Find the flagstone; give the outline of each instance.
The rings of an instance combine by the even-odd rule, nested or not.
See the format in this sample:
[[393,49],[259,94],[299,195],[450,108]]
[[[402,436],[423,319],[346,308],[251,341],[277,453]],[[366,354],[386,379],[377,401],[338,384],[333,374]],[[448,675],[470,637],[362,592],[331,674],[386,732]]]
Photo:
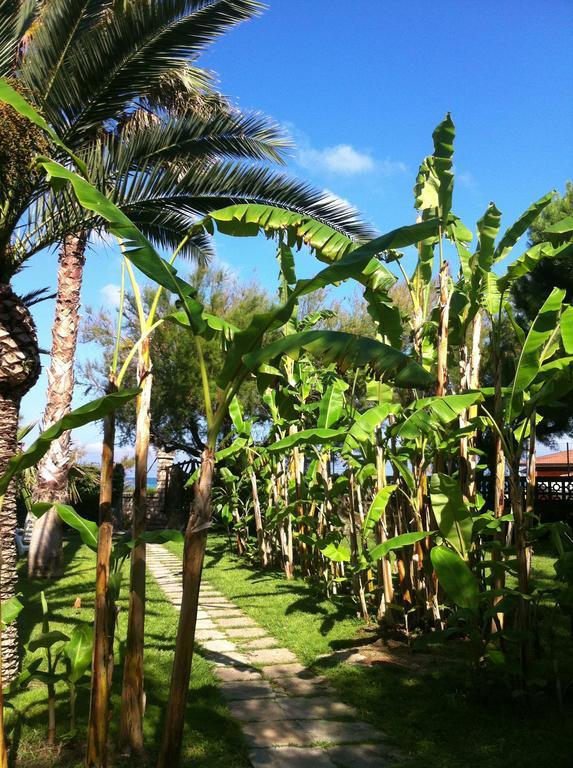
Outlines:
[[280,698],[280,694],[277,694],[269,682],[258,679],[253,680],[225,682],[221,683],[221,690],[225,698],[230,701],[234,700],[257,699],[273,699]]
[[262,627],[254,626],[246,626],[244,627],[230,627],[225,629],[226,634],[231,637],[238,638],[264,638],[266,635],[266,631]]
[[258,665],[281,665],[293,663],[297,661],[297,658],[293,652],[285,648],[268,648],[254,651],[249,654],[251,663]]
[[310,748],[298,747],[287,747],[285,748],[257,748],[250,751],[249,759],[253,768],[334,768],[334,764],[324,750],[314,747]]
[[369,745],[371,744],[360,744],[358,745],[346,745],[326,748],[324,751],[335,766],[347,768],[350,766],[353,768],[386,768],[392,765],[396,756],[394,752],[381,744]]
[[269,678],[277,678],[297,675],[297,676],[302,677],[306,676],[309,677],[313,674],[305,667],[301,664],[296,662],[294,663],[275,664],[264,666],[262,670],[264,677]]
[[273,700],[262,698],[247,700],[236,700],[227,702],[229,709],[233,717],[242,722],[257,722],[283,720],[285,716],[284,710]]
[[253,680],[261,680],[261,677],[258,671],[251,668],[235,667],[230,666],[226,667],[220,666],[222,667],[215,667],[214,672],[215,676],[222,682],[243,682]]
[[293,677],[285,677],[273,678],[272,683],[284,693],[298,697],[303,697],[321,695],[331,692],[331,688],[323,677],[315,677],[303,679],[295,676]]
[[240,640],[238,641],[243,649],[247,651],[265,649],[272,648],[278,644],[275,638],[268,636],[263,636],[250,640],[246,641]]
[[215,653],[219,653],[232,652],[237,650],[236,645],[232,642],[226,639],[212,639],[214,640],[209,640],[203,643],[202,644],[203,649]]
[[215,629],[197,629],[195,635],[196,640],[200,642],[211,640],[224,640],[226,636],[224,633],[219,630]]
[[226,628],[249,627],[255,627],[256,625],[254,621],[246,616],[243,615],[239,617],[222,617],[217,619],[217,624],[222,627]]
[[287,718],[292,719],[328,719],[345,717],[347,718],[356,717],[356,711],[351,707],[328,696],[306,697],[285,696],[280,699],[280,704]]

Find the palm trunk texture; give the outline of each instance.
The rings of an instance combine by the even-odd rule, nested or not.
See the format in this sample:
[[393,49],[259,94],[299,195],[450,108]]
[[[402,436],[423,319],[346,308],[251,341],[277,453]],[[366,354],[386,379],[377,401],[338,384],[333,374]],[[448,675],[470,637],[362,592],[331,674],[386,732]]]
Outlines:
[[[35,325],[28,310],[8,285],[0,285],[0,474],[5,471],[8,460],[16,453],[20,399],[36,383],[40,370],[40,364]],[[2,562],[0,580],[0,599],[3,601],[15,595],[17,582],[14,530],[16,526],[16,502],[14,485],[12,483],[0,504],[0,542]],[[2,668],[4,684],[11,681],[18,672],[18,643],[16,623],[12,623],[2,632]]]
[[[74,365],[80,317],[80,297],[85,259],[86,235],[70,235],[65,238],[59,253],[58,287],[52,336],[51,362],[47,373],[48,385],[42,429],[47,429],[70,411],[74,387]],[[56,512],[49,510],[34,525],[28,558],[28,572],[32,578],[49,578],[56,574],[60,566],[62,545],[62,528],[60,519]],[[34,501],[65,502],[67,497],[68,474],[70,461],[70,433],[66,432],[51,444],[49,449],[38,465]]]

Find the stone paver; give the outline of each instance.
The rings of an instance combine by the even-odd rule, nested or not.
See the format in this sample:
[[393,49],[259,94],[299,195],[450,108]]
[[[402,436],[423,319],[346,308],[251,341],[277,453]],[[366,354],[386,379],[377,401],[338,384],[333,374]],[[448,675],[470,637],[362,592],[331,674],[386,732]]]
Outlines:
[[251,663],[262,666],[275,665],[281,665],[293,663],[297,661],[297,657],[288,649],[284,648],[272,648],[253,651],[249,655]]
[[256,625],[253,620],[246,616],[238,617],[226,618],[218,619],[219,626],[225,629],[230,627],[232,628],[243,627],[255,627]]
[[240,638],[236,638],[239,645],[246,651],[257,650],[262,649],[271,648],[277,645],[277,641],[273,638],[268,636],[264,636],[249,640],[246,641]]
[[[249,759],[253,768],[391,768],[397,754],[384,745],[382,733],[369,724],[358,720],[356,711],[338,700],[325,678],[318,676],[299,662],[290,650],[279,646],[276,640],[232,602],[205,581],[200,588],[196,636],[201,652],[213,665],[213,671],[231,713],[240,723],[249,747]],[[148,545],[147,565],[174,606],[180,606],[182,589],[180,560],[159,545]]]
[[308,697],[303,697],[283,696],[279,702],[285,716],[291,719],[324,719],[351,718],[356,717],[356,711],[351,707],[328,696]]
[[298,662],[293,663],[275,664],[264,666],[262,670],[265,677],[270,679],[291,676],[297,676],[301,678],[310,678],[314,675],[308,669]]
[[361,744],[359,745],[346,745],[326,748],[324,751],[337,768],[390,768],[398,755],[391,750],[380,744],[371,745],[367,744]]
[[226,682],[221,683],[221,690],[224,696],[228,701],[239,700],[272,699],[281,698],[269,683],[258,678],[253,680]]
[[297,677],[282,677],[273,679],[273,685],[280,689],[285,694],[298,697],[307,697],[321,695],[332,690],[324,678],[316,677],[304,679]]
[[317,747],[312,748],[296,747],[284,747],[280,749],[253,749],[249,755],[250,762],[253,768],[334,768],[334,764],[324,750]]
[[215,629],[197,629],[195,635],[196,640],[201,643],[204,643],[204,641],[215,640],[222,640],[226,639],[226,635],[219,630]]
[[271,699],[259,698],[248,700],[236,700],[228,702],[229,709],[234,718],[242,722],[250,722],[271,721],[284,720],[285,716],[285,712],[277,702]]
[[222,667],[216,667],[214,671],[215,676],[222,682],[228,682],[258,680],[262,680],[259,672],[252,669],[240,667]]
[[216,653],[220,653],[233,652],[237,650],[236,645],[228,639],[216,639],[214,640],[210,640],[202,644],[203,648],[208,651]]
[[249,755],[249,758],[253,768],[334,768],[334,764],[326,753],[326,751],[319,748],[288,748],[252,749]]

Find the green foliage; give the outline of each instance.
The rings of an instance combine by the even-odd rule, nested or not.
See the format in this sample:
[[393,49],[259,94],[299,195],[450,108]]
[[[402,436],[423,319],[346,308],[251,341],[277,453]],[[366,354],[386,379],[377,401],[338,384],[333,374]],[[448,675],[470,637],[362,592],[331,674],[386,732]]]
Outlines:
[[431,560],[437,576],[447,596],[459,607],[477,611],[480,599],[478,581],[465,561],[455,551],[443,546],[436,546],[431,549]]

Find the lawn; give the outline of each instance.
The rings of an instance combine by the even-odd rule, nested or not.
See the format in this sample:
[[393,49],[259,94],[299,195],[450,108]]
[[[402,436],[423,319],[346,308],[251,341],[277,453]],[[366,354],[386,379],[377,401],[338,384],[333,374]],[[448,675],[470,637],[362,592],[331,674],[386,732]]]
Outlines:
[[[197,768],[245,768],[249,765],[241,732],[230,716],[221,697],[209,665],[197,654],[194,663],[187,715],[182,765]],[[41,629],[40,590],[44,587],[50,610],[50,628],[69,633],[75,623],[93,620],[93,587],[95,576],[95,556],[72,536],[66,541],[64,549],[65,575],[59,580],[43,584],[25,579],[25,563],[21,564],[20,589],[24,596],[25,609],[19,619],[21,643],[25,646]],[[85,743],[85,730],[89,703],[87,687],[81,692],[78,702],[78,740],[68,736],[66,687],[58,688],[58,735],[61,742],[55,751],[46,748],[46,688],[36,683],[29,690],[15,698],[14,703],[25,715],[19,751],[19,765],[23,768],[78,768],[84,764],[81,744]],[[157,745],[160,737],[161,719],[168,693],[171,664],[177,624],[177,612],[167,601],[152,577],[148,575],[145,669],[146,711],[145,720],[146,744]],[[118,724],[121,669],[116,665],[110,735],[114,744]],[[124,640],[127,621],[127,584],[124,580],[117,637]],[[112,764],[119,767],[133,764],[115,754]],[[24,667],[37,655],[24,650]],[[73,608],[77,597],[81,598],[81,609]],[[150,765],[154,762],[150,753]]]
[[[329,677],[342,699],[358,708],[362,717],[378,725],[409,759],[406,764],[414,768],[456,768],[469,765],[473,768],[539,768],[546,765],[558,768],[571,765],[571,736],[573,725],[571,700],[565,713],[558,712],[551,698],[544,696],[526,704],[519,703],[502,685],[477,687],[459,650],[442,652],[434,658],[426,653],[412,656],[414,660],[425,661],[421,670],[386,663],[370,666],[333,664],[323,656],[368,639],[348,600],[329,602],[300,579],[288,583],[280,573],[262,573],[228,551],[226,539],[219,535],[211,535],[204,576],[307,664]],[[535,558],[534,575],[547,582],[552,574],[552,560],[548,555]],[[565,641],[565,622],[560,622],[561,642]],[[181,545],[170,544],[172,551],[181,553]]]

